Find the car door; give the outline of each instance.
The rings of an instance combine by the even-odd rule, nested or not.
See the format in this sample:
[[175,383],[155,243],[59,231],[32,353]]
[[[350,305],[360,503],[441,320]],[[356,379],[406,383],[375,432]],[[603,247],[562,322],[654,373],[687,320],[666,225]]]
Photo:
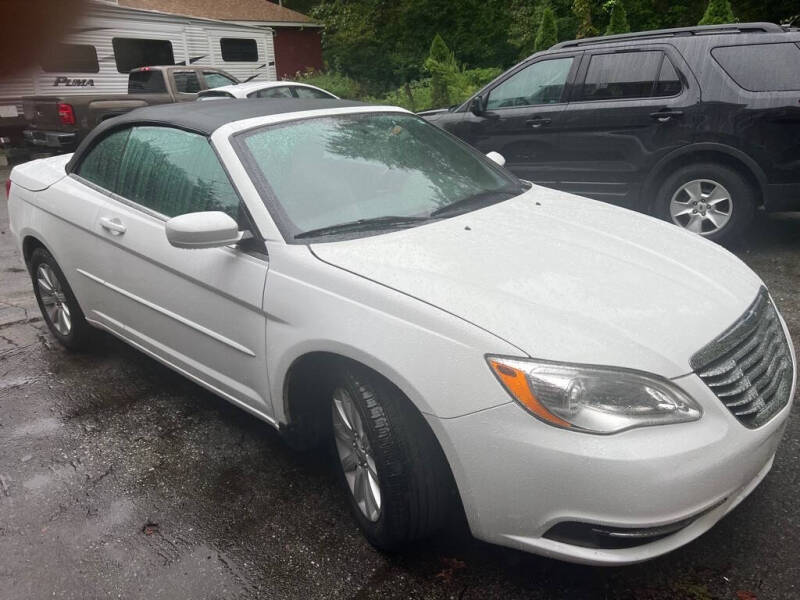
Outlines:
[[265,337],[266,323],[262,305],[268,262],[264,252],[245,252],[241,246],[189,250],[172,247],[166,239],[165,222],[171,217],[190,212],[220,209],[239,219],[250,235],[255,233],[232,185],[208,139],[201,135],[164,126],[136,126],[129,130],[114,191],[106,196],[98,210],[94,231],[100,242],[98,256],[82,275],[93,283],[95,299],[91,319],[230,399],[267,415],[273,412],[267,394]]
[[555,187],[632,208],[638,207],[640,186],[656,161],[670,152],[692,141],[695,131],[699,89],[690,71],[674,48],[667,46],[648,46],[629,49],[586,50],[568,107],[564,114],[560,138],[564,160],[560,177]]
[[483,152],[497,151],[505,157],[507,167],[520,177],[546,185],[552,181],[560,160],[559,136],[568,85],[577,69],[579,52],[541,57],[520,65],[490,89],[482,92],[480,100],[484,107],[479,113],[467,112],[465,117],[448,129]]

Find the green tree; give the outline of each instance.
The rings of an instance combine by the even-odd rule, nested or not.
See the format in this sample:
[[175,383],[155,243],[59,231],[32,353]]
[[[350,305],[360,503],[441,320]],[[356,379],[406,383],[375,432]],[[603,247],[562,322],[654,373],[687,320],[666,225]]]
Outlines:
[[432,41],[429,54],[424,64],[425,68],[431,75],[431,92],[432,96],[431,100],[433,107],[445,107],[450,105],[450,95],[448,87],[452,74],[458,70],[454,55],[450,50],[441,36],[437,33]]
[[598,35],[598,31],[593,24],[592,17],[592,0],[574,0],[572,7],[573,12],[579,21],[578,29],[576,33],[576,38],[581,38],[592,37]]
[[699,25],[727,24],[736,22],[736,18],[733,13],[729,0],[710,0],[706,9],[705,13],[699,23]]
[[543,10],[537,34],[535,39],[534,50],[538,52],[549,48],[558,42],[558,29],[555,14],[552,8],[548,5]]
[[611,35],[627,33],[631,31],[627,18],[627,14],[624,6],[622,0],[610,0],[604,5],[604,9],[610,12],[610,18],[608,26],[604,35]]

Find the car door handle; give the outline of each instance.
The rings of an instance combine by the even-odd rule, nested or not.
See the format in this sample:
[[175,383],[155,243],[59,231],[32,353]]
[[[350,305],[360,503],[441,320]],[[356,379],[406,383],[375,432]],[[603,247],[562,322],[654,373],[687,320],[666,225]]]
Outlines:
[[537,128],[542,126],[551,124],[552,120],[549,118],[538,117],[534,117],[525,121],[525,125],[533,128]]
[[125,233],[127,228],[118,218],[102,217],[99,220],[102,228],[116,235],[120,235]]
[[667,122],[674,117],[683,117],[684,112],[680,110],[663,110],[650,113],[650,117],[659,121],[660,122]]

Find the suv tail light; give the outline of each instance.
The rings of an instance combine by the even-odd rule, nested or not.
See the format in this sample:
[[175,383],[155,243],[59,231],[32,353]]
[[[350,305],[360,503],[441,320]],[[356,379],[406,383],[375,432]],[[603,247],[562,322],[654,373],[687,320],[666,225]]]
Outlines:
[[6,199],[8,199],[10,195],[11,183],[12,183],[10,179],[6,179],[5,185]]
[[58,115],[60,120],[62,124],[67,125],[75,125],[76,121],[74,111],[72,105],[65,103],[58,103]]

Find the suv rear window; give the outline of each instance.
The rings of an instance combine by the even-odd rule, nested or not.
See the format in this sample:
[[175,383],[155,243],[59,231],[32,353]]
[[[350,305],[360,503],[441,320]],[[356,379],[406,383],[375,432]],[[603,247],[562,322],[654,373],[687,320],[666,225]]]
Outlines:
[[736,83],[743,89],[756,92],[777,91],[800,91],[800,44],[785,42],[781,43],[746,45],[714,48],[711,52],[715,60]]
[[626,52],[592,55],[579,98],[581,100],[615,100],[670,96],[679,93],[681,88],[680,80],[673,66],[661,51],[644,51],[640,52]]
[[147,93],[167,93],[163,72],[156,70],[145,70],[133,72],[129,74],[128,91],[129,94]]

